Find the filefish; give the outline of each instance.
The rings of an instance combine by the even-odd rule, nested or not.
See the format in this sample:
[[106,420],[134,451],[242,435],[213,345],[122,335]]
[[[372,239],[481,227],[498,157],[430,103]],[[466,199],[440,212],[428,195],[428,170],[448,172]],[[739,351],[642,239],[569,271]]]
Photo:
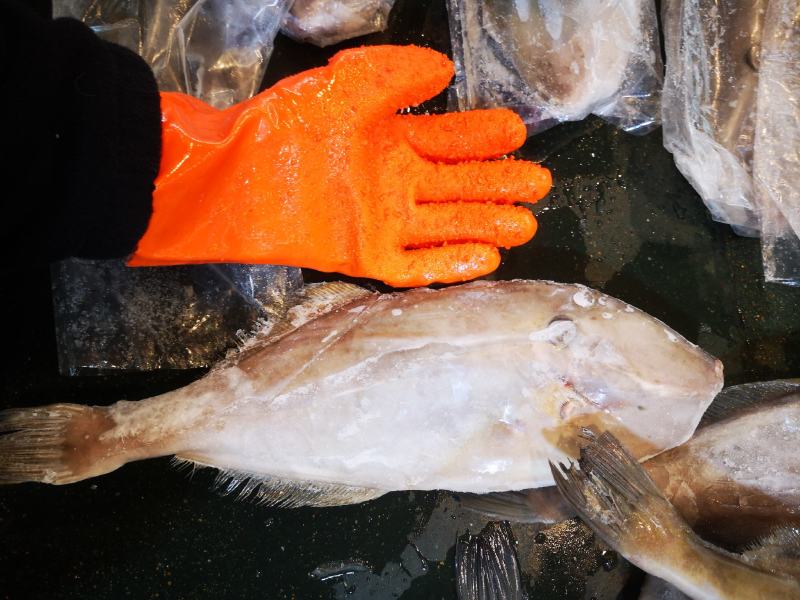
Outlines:
[[[704,539],[729,547],[742,547],[782,526],[800,526],[800,462],[796,453],[800,443],[800,382],[779,380],[726,387],[711,403],[691,440],[648,460],[642,464],[656,485],[685,521]],[[554,522],[569,518],[574,513],[553,487],[477,496],[461,496],[462,505],[493,517],[525,522]]]
[[577,455],[576,427],[592,425],[616,432],[640,459],[648,457],[688,440],[722,383],[722,364],[659,321],[623,302],[582,286],[523,280],[506,282],[477,282],[438,290],[422,289],[383,295],[342,283],[305,287],[305,300],[291,310],[288,319],[265,329],[244,347],[191,385],[153,398],[98,407],[67,404],[5,411],[0,419],[0,482],[9,483],[29,481],[64,484],[104,474],[134,460],[174,455],[180,463],[219,468],[218,483],[225,491],[284,506],[325,506],[361,502],[395,490],[443,489],[478,493],[553,485],[547,460]]
[[664,580],[692,598],[701,599],[800,599],[800,528],[781,528],[740,554],[735,554],[709,544],[698,537],[665,498],[644,469],[633,456],[629,454],[612,434],[604,432],[582,451],[578,469],[573,463],[556,465],[551,463],[552,472],[558,488],[584,521],[607,543],[631,562],[648,573]]

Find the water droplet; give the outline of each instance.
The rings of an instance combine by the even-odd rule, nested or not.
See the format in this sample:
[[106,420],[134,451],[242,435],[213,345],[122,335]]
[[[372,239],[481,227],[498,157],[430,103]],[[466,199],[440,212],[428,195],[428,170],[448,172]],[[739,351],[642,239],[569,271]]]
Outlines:
[[601,552],[600,561],[603,569],[607,572],[613,570],[617,566],[618,562],[618,556],[616,552],[612,550],[605,550]]

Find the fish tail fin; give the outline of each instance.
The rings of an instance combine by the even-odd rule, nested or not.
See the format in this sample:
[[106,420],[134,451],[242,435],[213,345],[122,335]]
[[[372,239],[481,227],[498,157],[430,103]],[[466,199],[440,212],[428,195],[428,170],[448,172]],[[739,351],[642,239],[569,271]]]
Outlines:
[[611,433],[607,432],[592,440],[581,452],[578,469],[571,461],[569,465],[550,465],[555,482],[562,494],[584,520],[613,548],[623,554],[632,549],[647,548],[656,549],[660,544],[677,543],[694,539],[694,535],[672,506],[663,496],[642,466],[631,456]]
[[490,522],[476,537],[468,534],[458,540],[456,551],[456,564],[457,588],[459,600],[491,600],[495,599],[514,600],[522,600],[526,597],[523,591],[513,535],[508,521]]
[[117,444],[101,441],[101,435],[115,426],[106,408],[85,406],[73,404],[55,404],[36,408],[11,409],[0,411],[0,484],[10,484],[26,482],[39,482],[57,484],[70,483],[112,471],[127,461]]

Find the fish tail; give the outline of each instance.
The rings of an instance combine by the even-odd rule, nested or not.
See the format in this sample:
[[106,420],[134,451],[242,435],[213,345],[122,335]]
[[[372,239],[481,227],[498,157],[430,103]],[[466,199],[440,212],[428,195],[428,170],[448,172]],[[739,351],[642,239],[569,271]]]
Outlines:
[[39,482],[55,484],[71,483],[109,472],[127,462],[124,450],[114,441],[103,441],[102,435],[114,428],[114,422],[106,408],[61,403],[42,407],[15,409],[0,411],[0,484],[10,484],[26,482]]

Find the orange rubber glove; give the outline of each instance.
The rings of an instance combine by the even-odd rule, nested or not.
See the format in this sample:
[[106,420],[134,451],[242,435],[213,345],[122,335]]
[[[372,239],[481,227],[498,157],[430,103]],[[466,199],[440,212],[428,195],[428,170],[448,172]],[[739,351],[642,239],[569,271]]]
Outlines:
[[526,140],[525,126],[513,112],[501,109],[428,116],[397,115],[397,110],[426,100],[445,88],[454,73],[452,63],[442,54],[421,47],[375,46],[341,51],[325,66],[287,78],[249,100],[220,111],[184,94],[162,93],[163,151],[150,224],[128,264],[134,266],[216,262],[263,263],[298,266],[381,280],[397,287],[466,280],[494,271],[500,262],[497,246],[509,247],[527,242],[536,232],[536,222],[531,212],[512,203],[537,201],[550,190],[551,173],[534,163],[516,160],[478,161],[499,157],[519,147]]

